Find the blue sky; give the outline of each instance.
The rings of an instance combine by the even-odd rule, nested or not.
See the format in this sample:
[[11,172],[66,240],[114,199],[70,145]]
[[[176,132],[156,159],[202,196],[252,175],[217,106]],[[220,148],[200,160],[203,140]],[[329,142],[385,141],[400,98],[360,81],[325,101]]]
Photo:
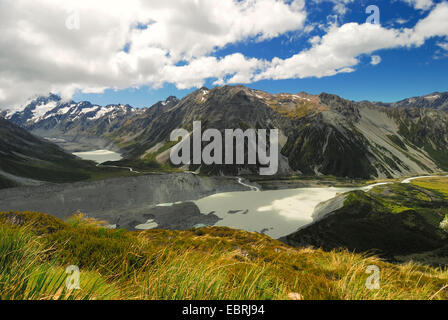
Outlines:
[[[314,94],[325,92],[334,93],[348,99],[357,100],[369,100],[389,102],[395,101],[408,97],[427,94],[436,91],[448,91],[448,54],[438,45],[444,38],[437,37],[428,40],[421,47],[384,49],[374,52],[382,58],[378,65],[370,65],[370,56],[360,57],[361,62],[355,67],[355,71],[321,78],[311,77],[301,79],[263,80],[244,85],[251,88],[263,90],[271,93],[288,92],[294,93],[302,91]],[[369,14],[365,14],[365,8],[372,4],[377,5],[380,10],[381,25],[386,28],[412,27],[420,20],[429,14],[430,10],[417,10],[403,1],[372,1],[354,1],[346,6],[346,13],[342,15],[335,12],[334,3],[328,0],[321,3],[307,2],[307,23],[327,25],[329,21],[336,19],[340,25],[351,22],[364,23]],[[326,31],[316,28],[309,33],[301,31],[287,33],[266,41],[255,41],[251,39],[230,44],[212,54],[219,58],[235,53],[241,53],[245,56],[269,60],[275,57],[286,59],[294,54],[310,47],[309,39],[316,35],[322,36]],[[101,94],[86,94],[76,93],[75,100],[89,100],[97,104],[126,103],[139,107],[149,106],[171,95],[181,98],[196,89],[178,90],[174,84],[166,84],[162,88],[154,89],[146,87],[118,90],[110,89]],[[205,86],[211,88],[215,79],[205,80]]]
[[[2,35],[0,46],[0,109],[19,109],[31,98],[51,92],[62,95],[63,99],[87,100],[100,105],[125,103],[138,107],[147,107],[172,95],[181,98],[198,88],[240,84],[272,93],[286,92],[295,93],[303,91],[313,94],[324,92],[333,93],[352,100],[371,100],[388,102],[448,89],[448,0],[171,0],[157,1],[134,0],[125,3],[121,0],[96,1],[82,0],[5,0],[0,11],[0,28]],[[365,23],[370,14],[365,10],[372,5],[379,9],[378,24]]]

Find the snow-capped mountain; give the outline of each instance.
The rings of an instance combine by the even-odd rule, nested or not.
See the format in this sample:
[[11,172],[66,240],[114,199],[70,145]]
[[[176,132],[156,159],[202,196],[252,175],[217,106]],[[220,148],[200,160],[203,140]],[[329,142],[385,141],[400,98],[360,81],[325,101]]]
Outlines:
[[64,146],[74,150],[89,149],[96,146],[103,147],[111,143],[104,137],[119,127],[132,117],[145,111],[141,109],[134,108],[129,105],[109,105],[105,106],[95,105],[87,101],[78,102],[70,101],[64,101],[57,95],[51,94],[46,97],[39,97],[28,102],[22,110],[14,113],[8,112],[3,112],[3,117],[37,135],[52,139],[56,139],[74,144],[70,147],[65,144]]
[[48,120],[65,121],[75,121],[79,120],[92,121],[96,121],[106,117],[107,120],[112,120],[119,117],[139,112],[139,109],[135,109],[128,105],[110,105],[104,106],[94,105],[87,101],[77,102],[71,101],[67,102],[63,102],[59,96],[50,94],[48,97],[39,97],[27,103],[23,110],[14,113],[4,112],[4,117],[12,122],[23,126],[29,128],[42,126],[44,122],[48,122]]

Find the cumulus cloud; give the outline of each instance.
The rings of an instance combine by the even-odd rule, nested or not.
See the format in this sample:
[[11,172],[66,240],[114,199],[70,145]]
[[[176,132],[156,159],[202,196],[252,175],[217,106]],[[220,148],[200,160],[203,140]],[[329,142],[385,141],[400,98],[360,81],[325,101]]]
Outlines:
[[[264,79],[279,79],[332,76],[339,73],[353,72],[361,55],[371,55],[378,50],[422,45],[428,38],[448,36],[448,4],[444,2],[434,7],[427,17],[418,22],[414,28],[388,29],[378,25],[349,23],[339,26],[333,23],[322,36],[313,36],[309,41],[310,47],[286,59],[274,58],[269,61],[258,58],[249,58],[237,52],[220,58],[213,56],[214,52],[228,45],[248,40],[263,41],[293,31],[304,31],[311,25],[305,23],[307,16],[303,0],[168,0],[162,1],[122,0],[67,0],[63,2],[55,0],[2,0],[0,6],[0,107],[10,107],[21,104],[31,96],[50,92],[59,93],[65,98],[69,98],[77,89],[86,92],[101,92],[108,88],[119,89],[144,86],[159,87],[168,82],[182,89],[202,86],[206,79],[214,79],[216,85],[231,83],[249,83]],[[348,4],[350,0],[329,0],[336,4]]]
[[[225,0],[214,1],[204,0],[173,0],[155,1],[129,0],[125,2],[120,0],[2,0],[0,4],[0,29],[2,33],[0,39],[0,105],[7,106],[19,104],[32,95],[57,92],[68,98],[77,90],[88,92],[100,92],[106,88],[125,88],[145,85],[158,86],[167,81],[186,87],[198,85],[208,76],[223,79],[231,75],[234,81],[245,81],[257,62],[235,54],[220,60],[210,56],[215,51],[229,44],[250,39],[260,41],[303,28],[306,17],[303,0],[247,0],[243,1]],[[216,68],[204,71],[203,63]]]
[[353,72],[355,67],[359,62],[359,56],[380,50],[404,47],[421,46],[428,38],[448,35],[448,3],[441,3],[425,18],[418,22],[414,28],[396,29],[387,29],[379,25],[350,23],[339,26],[333,25],[323,37],[312,38],[313,46],[287,59],[273,59],[267,69],[256,75],[254,80],[273,79],[281,79],[332,76],[340,73]]

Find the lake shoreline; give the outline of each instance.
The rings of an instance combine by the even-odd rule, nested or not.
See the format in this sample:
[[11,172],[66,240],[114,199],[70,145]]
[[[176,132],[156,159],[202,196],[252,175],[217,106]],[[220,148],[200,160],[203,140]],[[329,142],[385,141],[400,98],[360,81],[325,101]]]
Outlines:
[[72,154],[84,160],[97,162],[95,163],[99,164],[104,163],[110,161],[118,161],[123,159],[121,154],[120,153],[105,149],[98,149],[96,150],[89,151],[83,152],[73,152]]

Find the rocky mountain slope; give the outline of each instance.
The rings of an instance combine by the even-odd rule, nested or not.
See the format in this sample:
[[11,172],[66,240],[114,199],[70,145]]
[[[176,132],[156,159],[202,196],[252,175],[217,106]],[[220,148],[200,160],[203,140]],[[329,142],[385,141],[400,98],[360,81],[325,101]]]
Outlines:
[[56,145],[34,135],[7,120],[0,118],[0,188],[14,186],[22,184],[31,185],[38,184],[42,181],[61,182],[82,180],[90,177],[85,171],[96,167],[91,163],[79,160]]
[[[77,103],[62,103],[55,95],[43,100],[36,99],[20,113],[5,115],[12,121],[41,136],[62,138],[76,144],[63,145],[68,149],[80,148],[80,144],[88,145],[90,149],[95,146],[121,150],[129,161],[169,163],[170,148],[175,144],[169,140],[171,131],[180,128],[192,130],[193,121],[202,121],[202,129],[215,128],[220,130],[240,128],[244,130],[248,128],[279,129],[280,135],[279,174],[331,175],[355,178],[381,178],[420,174],[448,170],[448,114],[446,110],[448,93],[436,93],[421,97],[408,99],[392,104],[350,101],[331,94],[310,95],[302,92],[297,94],[271,94],[241,86],[225,86],[212,89],[202,88],[179,100],[173,96],[149,108],[136,110],[128,106],[112,106],[104,107],[94,106],[87,102]],[[207,174],[258,174],[260,165],[190,165],[189,170],[198,170]],[[55,104],[55,108],[49,108],[48,104]]]
[[[226,128],[278,128],[280,132],[280,174],[295,172],[310,175],[330,175],[365,178],[376,177],[393,177],[447,170],[448,166],[447,158],[448,152],[445,147],[448,142],[448,113],[435,107],[431,108],[384,106],[368,102],[353,102],[325,93],[315,96],[304,93],[272,95],[262,91],[254,90],[241,86],[224,86],[210,90],[203,88],[189,95],[175,105],[164,108],[143,117],[148,120],[143,127],[141,116],[136,123],[133,118],[111,135],[126,152],[128,158],[154,158],[162,162],[168,160],[170,132],[177,128],[184,128],[191,131],[193,121],[202,121],[202,129],[213,128],[222,130]],[[208,167],[203,165],[200,171],[212,173],[223,173],[236,174],[257,172],[257,166],[218,166]]]
[[426,95],[419,97],[415,97],[406,99],[390,104],[385,104],[394,107],[403,107],[424,108],[432,108],[434,109],[448,111],[448,92],[444,92],[442,93],[438,92],[434,92],[434,93]]

